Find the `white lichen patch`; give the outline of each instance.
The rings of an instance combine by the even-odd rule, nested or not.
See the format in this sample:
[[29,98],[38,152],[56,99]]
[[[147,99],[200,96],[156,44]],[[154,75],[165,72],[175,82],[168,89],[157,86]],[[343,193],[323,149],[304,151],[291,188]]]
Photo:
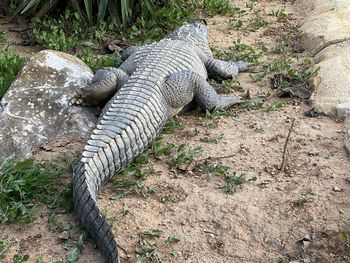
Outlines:
[[[68,57],[68,59],[64,57],[68,55],[60,52],[45,50],[41,52],[45,58],[45,62],[37,61],[40,66],[45,67],[49,67],[59,72],[60,71],[66,72],[67,78],[64,87],[68,87],[70,83],[74,83],[83,85],[87,84],[83,82],[85,82],[91,79],[93,75],[91,71],[88,70],[87,66],[84,66],[84,64],[79,64],[79,59],[72,57]],[[52,75],[49,76],[52,77]]]

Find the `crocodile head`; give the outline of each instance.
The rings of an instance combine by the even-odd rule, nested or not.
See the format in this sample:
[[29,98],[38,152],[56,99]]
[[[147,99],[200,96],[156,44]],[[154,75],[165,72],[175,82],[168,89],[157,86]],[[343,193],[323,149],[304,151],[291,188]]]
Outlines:
[[207,44],[208,42],[208,31],[206,26],[205,21],[194,21],[196,22],[186,23],[183,26],[176,30],[171,33],[167,38],[169,38],[175,40],[181,40],[194,43],[196,45],[200,45]]

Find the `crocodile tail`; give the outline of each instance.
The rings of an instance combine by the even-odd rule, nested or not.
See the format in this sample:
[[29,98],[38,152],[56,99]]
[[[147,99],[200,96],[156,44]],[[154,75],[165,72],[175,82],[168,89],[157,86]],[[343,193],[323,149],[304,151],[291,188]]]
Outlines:
[[117,243],[114,238],[111,227],[101,212],[97,204],[97,189],[93,189],[92,186],[94,184],[92,174],[91,176],[85,168],[86,164],[82,162],[80,162],[74,173],[73,198],[76,213],[82,224],[92,236],[101,250],[108,258],[108,263],[120,263],[117,248]]

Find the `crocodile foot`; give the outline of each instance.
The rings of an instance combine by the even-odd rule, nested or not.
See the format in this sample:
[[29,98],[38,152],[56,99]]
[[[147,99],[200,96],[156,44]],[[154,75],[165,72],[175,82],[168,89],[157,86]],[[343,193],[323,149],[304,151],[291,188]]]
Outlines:
[[87,104],[83,98],[82,99],[82,94],[79,92],[75,92],[77,91],[73,92],[68,98],[68,101],[70,105],[76,105],[83,106],[87,106]]
[[250,68],[253,64],[248,62],[242,61],[235,61],[237,62],[233,62],[237,65],[239,73],[240,72],[248,72]]

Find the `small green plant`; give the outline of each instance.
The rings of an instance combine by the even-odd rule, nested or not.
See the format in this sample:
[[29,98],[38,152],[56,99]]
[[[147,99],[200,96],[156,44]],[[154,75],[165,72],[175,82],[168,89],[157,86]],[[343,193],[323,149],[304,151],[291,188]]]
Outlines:
[[227,49],[221,49],[213,47],[212,48],[214,55],[219,58],[224,60],[243,61],[247,62],[256,63],[258,60],[266,51],[261,45],[261,51],[258,51],[253,47],[249,45],[242,43],[241,44],[241,40],[236,40],[238,41],[234,41],[232,46],[231,46]]
[[225,192],[231,195],[236,192],[236,187],[246,182],[245,174],[243,174],[237,175],[236,172],[229,172],[224,175],[224,181],[222,185],[219,187],[225,190]]
[[69,224],[64,224],[58,219],[56,214],[54,213],[50,213],[48,218],[49,230],[51,232],[60,232],[67,231],[73,227]]
[[202,5],[204,10],[207,11],[210,16],[214,16],[218,14],[225,15],[236,15],[234,14],[244,15],[246,12],[238,7],[234,6],[229,0],[204,0]]
[[285,105],[281,102],[273,102],[268,105],[266,110],[269,111],[275,111],[283,108],[284,106]]
[[312,193],[308,192],[304,193],[302,193],[300,194],[300,198],[297,200],[292,202],[292,206],[297,207],[303,206],[304,204],[308,203],[312,203],[314,200],[314,195]]
[[206,133],[204,137],[199,139],[202,141],[208,143],[213,143],[217,144],[224,138],[224,134],[222,132],[217,135],[213,136],[210,135],[210,133]]
[[3,44],[4,43],[6,38],[5,37],[5,32],[1,30],[0,31],[0,44]]
[[226,193],[227,193],[231,195],[236,192],[237,186],[249,181],[254,181],[258,178],[254,177],[253,177],[247,180],[246,175],[242,172],[239,176],[235,171],[231,171],[229,167],[221,164],[217,164],[207,160],[200,162],[196,165],[196,170],[201,173],[205,172],[207,174],[208,178],[209,179],[210,179],[214,176],[218,176],[222,178],[223,180],[222,184],[218,187],[221,189],[224,189]]
[[349,233],[345,231],[341,231],[340,234],[340,239],[344,242],[344,246],[347,258],[348,257],[350,257],[350,237]]
[[253,17],[249,18],[245,27],[243,28],[248,31],[255,32],[259,30],[261,28],[266,27],[268,26],[268,22],[265,20],[261,14],[262,10],[259,8],[255,8]]
[[234,114],[231,109],[226,109],[216,108],[211,112],[207,110],[204,118],[203,127],[205,128],[206,132],[206,134],[209,134],[209,131],[214,128],[217,127],[218,122],[221,117],[229,117],[234,116]]
[[276,40],[275,46],[273,47],[271,51],[275,54],[280,54],[285,53],[289,50],[286,50],[290,43],[290,38],[291,38],[290,34],[286,34],[288,35],[284,35]]
[[8,251],[8,250],[10,247],[9,243],[4,240],[0,240],[0,259],[5,257]]
[[161,159],[165,156],[167,156],[174,152],[175,146],[174,144],[170,144],[164,145],[164,139],[161,135],[160,137],[158,137],[152,145],[151,148],[151,152],[156,159]]
[[138,43],[148,43],[159,40],[175,28],[177,28],[190,19],[192,15],[195,10],[195,5],[189,4],[184,2],[177,7],[174,7],[170,9],[165,6],[158,9],[151,15],[153,16],[148,16],[142,13],[136,20],[130,28],[125,28],[121,33],[122,39],[128,42],[133,44]]
[[253,100],[247,100],[245,101],[240,105],[244,108],[248,110],[258,110],[262,108],[263,104],[261,101]]
[[116,54],[118,53],[104,55],[97,57],[92,54],[92,50],[88,48],[80,50],[79,50],[76,55],[95,72],[99,69],[103,68],[104,67],[119,67],[122,63],[123,61],[120,54]]
[[1,99],[12,83],[21,69],[24,63],[24,59],[14,52],[7,49],[0,51],[0,99]]
[[240,19],[236,20],[238,19],[229,18],[228,23],[228,30],[233,30],[231,29],[240,30],[244,27],[244,22]]
[[118,174],[114,180],[113,188],[117,191],[111,198],[113,200],[118,200],[123,198],[131,194],[139,194],[145,198],[154,191],[149,187],[144,185],[144,181],[148,178],[149,175],[156,173],[153,167],[149,167],[146,169],[142,169],[144,168],[140,167],[148,162],[147,155],[143,154],[136,159],[133,164],[125,168],[120,172]]
[[174,133],[174,132],[183,128],[183,124],[181,122],[178,118],[170,118],[166,123],[162,131],[163,133],[167,134]]
[[273,9],[270,14],[271,16],[275,16],[276,17],[278,22],[283,22],[287,16],[286,11],[285,13],[285,8],[282,8],[275,11]]
[[165,254],[169,254],[172,256],[176,256],[175,250],[170,253],[165,250],[169,245],[182,241],[179,236],[175,234],[172,234],[167,237],[162,244],[154,242],[151,243],[151,240],[158,239],[163,236],[163,230],[154,229],[156,230],[145,231],[140,233],[139,238],[139,246],[135,248],[136,255],[138,255],[134,263],[152,262],[165,263],[164,258]]
[[17,252],[18,253],[14,254],[13,259],[13,263],[19,263],[28,262],[28,261],[30,257],[30,256],[26,254],[24,255],[21,254]]
[[85,232],[84,234],[81,234],[75,245],[75,248],[68,253],[67,253],[65,258],[68,263],[74,263],[78,262],[79,258],[82,253],[85,246],[86,236]]
[[169,162],[169,165],[173,167],[179,168],[180,165],[190,165],[194,160],[195,155],[197,155],[203,151],[202,147],[199,146],[192,148],[187,144],[182,144],[180,145],[174,149],[174,153],[172,157]]

